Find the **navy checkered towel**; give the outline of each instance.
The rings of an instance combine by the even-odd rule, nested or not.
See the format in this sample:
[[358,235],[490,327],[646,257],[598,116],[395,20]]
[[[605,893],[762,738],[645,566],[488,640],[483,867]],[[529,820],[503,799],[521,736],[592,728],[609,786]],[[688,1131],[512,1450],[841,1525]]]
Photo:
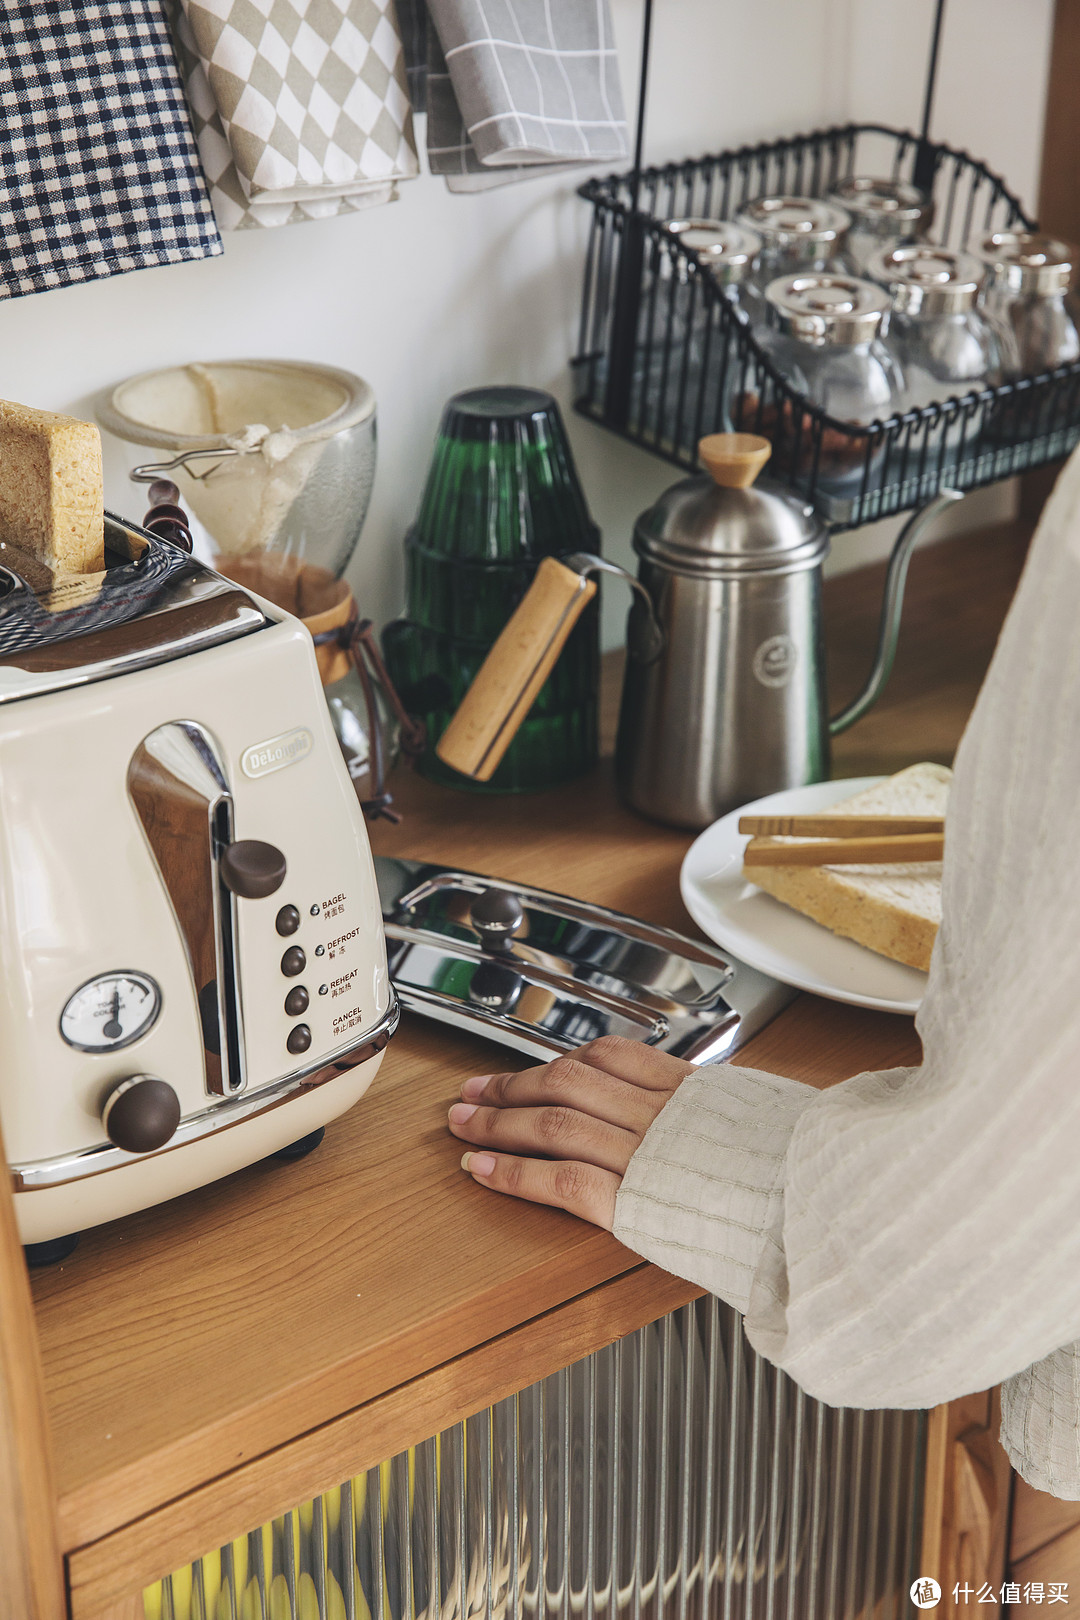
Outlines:
[[146,267],[220,254],[222,247],[195,146],[161,0],[5,0],[0,7],[0,297],[10,297]]

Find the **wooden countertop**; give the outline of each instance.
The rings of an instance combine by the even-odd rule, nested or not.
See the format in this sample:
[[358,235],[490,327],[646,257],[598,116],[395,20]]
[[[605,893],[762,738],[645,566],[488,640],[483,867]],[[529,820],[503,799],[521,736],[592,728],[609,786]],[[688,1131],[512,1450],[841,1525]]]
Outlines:
[[[406,1415],[410,1382],[469,1356],[479,1369],[485,1348],[528,1321],[540,1332],[547,1314],[620,1277],[624,1314],[598,1326],[583,1308],[558,1319],[583,1323],[563,1363],[698,1292],[645,1265],[610,1237],[564,1214],[498,1198],[473,1184],[459,1170],[460,1146],[445,1130],[445,1111],[464,1076],[515,1064],[503,1049],[407,1018],[367,1099],[328,1129],[323,1147],[299,1164],[260,1164],[180,1200],[88,1233],[67,1263],[33,1277],[53,1433],[64,1547],[80,1549],[212,1480],[217,1480],[397,1390]],[[460,795],[400,773],[395,784],[404,823],[374,829],[378,851],[451,862],[589,898],[691,932],[678,895],[678,871],[689,837],[639,820],[617,805],[608,762],[567,790],[513,799]],[[1021,565],[1028,531],[1019,525],[938,546],[915,557],[897,669],[883,701],[835,748],[835,775],[891,771],[922,758],[949,760],[983,673]],[[867,1067],[917,1061],[913,1023],[803,996],[742,1052],[741,1059],[822,1085]],[[831,581],[828,591],[834,701],[839,705],[858,685],[870,655],[882,569]],[[403,1419],[387,1452],[433,1431],[446,1419],[430,1405]],[[487,1403],[498,1380],[470,1385],[472,1409]]]

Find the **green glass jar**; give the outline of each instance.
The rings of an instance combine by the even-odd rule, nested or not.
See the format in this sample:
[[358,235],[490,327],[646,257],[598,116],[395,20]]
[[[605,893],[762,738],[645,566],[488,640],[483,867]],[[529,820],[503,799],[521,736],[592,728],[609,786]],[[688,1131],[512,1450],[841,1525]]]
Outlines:
[[531,583],[543,557],[599,549],[599,533],[590,518],[556,401],[544,391],[499,385],[456,394],[446,406],[416,521],[406,536],[406,613],[383,630],[383,648],[390,674],[408,710],[427,723],[428,744],[416,767],[428,778],[479,792],[525,792],[556,785],[586,772],[596,761],[600,618],[595,600],[586,610],[502,762],[488,782],[478,783],[450,769],[433,750],[488,652]]

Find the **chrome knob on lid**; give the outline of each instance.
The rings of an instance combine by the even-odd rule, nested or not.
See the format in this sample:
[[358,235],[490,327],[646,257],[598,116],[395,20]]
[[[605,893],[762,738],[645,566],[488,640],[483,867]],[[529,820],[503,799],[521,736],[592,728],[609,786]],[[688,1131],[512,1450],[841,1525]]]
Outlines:
[[802,262],[817,259],[839,248],[851,224],[851,217],[847,210],[833,203],[806,197],[787,195],[767,195],[748,201],[737,215],[736,224],[757,234],[768,254],[779,254]]
[[779,329],[813,346],[865,343],[880,335],[886,328],[890,302],[884,290],[874,283],[852,276],[824,273],[780,277],[769,283],[765,294]]
[[909,315],[955,314],[974,308],[985,272],[982,263],[972,254],[955,251],[929,244],[907,244],[880,251],[871,257],[868,268],[874,279],[889,289],[896,312]]
[[683,247],[694,251],[707,266],[715,279],[723,285],[733,285],[744,281],[751,272],[762,245],[759,233],[742,224],[699,218],[677,218],[665,222],[665,228]]
[[990,279],[993,287],[1012,293],[1047,295],[1066,292],[1071,288],[1078,250],[1074,246],[1041,233],[1005,231],[989,235],[980,242],[979,252],[990,268]]
[[868,176],[850,175],[837,183],[828,194],[828,201],[842,208],[851,216],[853,227],[861,231],[895,240],[914,236],[929,224],[932,205],[926,194],[919,188],[905,181]]

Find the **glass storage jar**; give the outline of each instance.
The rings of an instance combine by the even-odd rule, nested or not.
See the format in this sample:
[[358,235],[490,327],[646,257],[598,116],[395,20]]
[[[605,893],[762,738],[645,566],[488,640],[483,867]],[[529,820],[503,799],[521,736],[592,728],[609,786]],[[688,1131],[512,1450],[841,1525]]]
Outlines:
[[[763,323],[767,309],[755,278],[762,242],[757,233],[735,223],[701,219],[678,219],[666,222],[666,228],[682,247],[694,250],[740,320],[756,328]],[[719,323],[700,293],[695,300],[687,287],[684,294],[681,334],[689,349],[686,397],[702,401],[701,422],[728,432],[733,428],[731,403],[738,373],[735,333]]]
[[1019,374],[1038,373],[1080,358],[1079,312],[1072,294],[1077,248],[1042,234],[1023,232],[999,232],[983,238],[979,251],[988,268],[985,302],[986,314],[1011,332],[1015,346],[1012,362]]
[[985,268],[973,255],[926,244],[910,244],[876,254],[870,261],[871,276],[889,290],[893,305],[889,336],[904,373],[908,406],[920,407],[1002,382],[1006,364],[1001,333],[977,307]]
[[785,195],[767,195],[745,203],[735,223],[756,233],[762,241],[755,281],[763,293],[770,283],[779,277],[838,269],[851,219],[846,210],[832,203],[813,198]]
[[845,242],[845,258],[851,271],[858,276],[875,278],[869,262],[877,254],[916,240],[926,232],[932,219],[933,205],[924,192],[910,183],[899,180],[852,175],[838,182],[829,193],[827,200],[843,208],[852,220]]
[[[846,275],[827,273],[776,278],[766,289],[771,324],[756,335],[761,348],[790,384],[836,421],[866,427],[904,407],[904,373],[886,339],[890,304],[887,293],[874,283]],[[869,435],[825,427],[818,460],[818,486],[837,494],[860,484],[872,449]],[[807,473],[814,453],[807,425],[789,420],[793,408],[786,401],[778,412],[774,407],[772,424],[763,422],[762,431],[802,448]]]

